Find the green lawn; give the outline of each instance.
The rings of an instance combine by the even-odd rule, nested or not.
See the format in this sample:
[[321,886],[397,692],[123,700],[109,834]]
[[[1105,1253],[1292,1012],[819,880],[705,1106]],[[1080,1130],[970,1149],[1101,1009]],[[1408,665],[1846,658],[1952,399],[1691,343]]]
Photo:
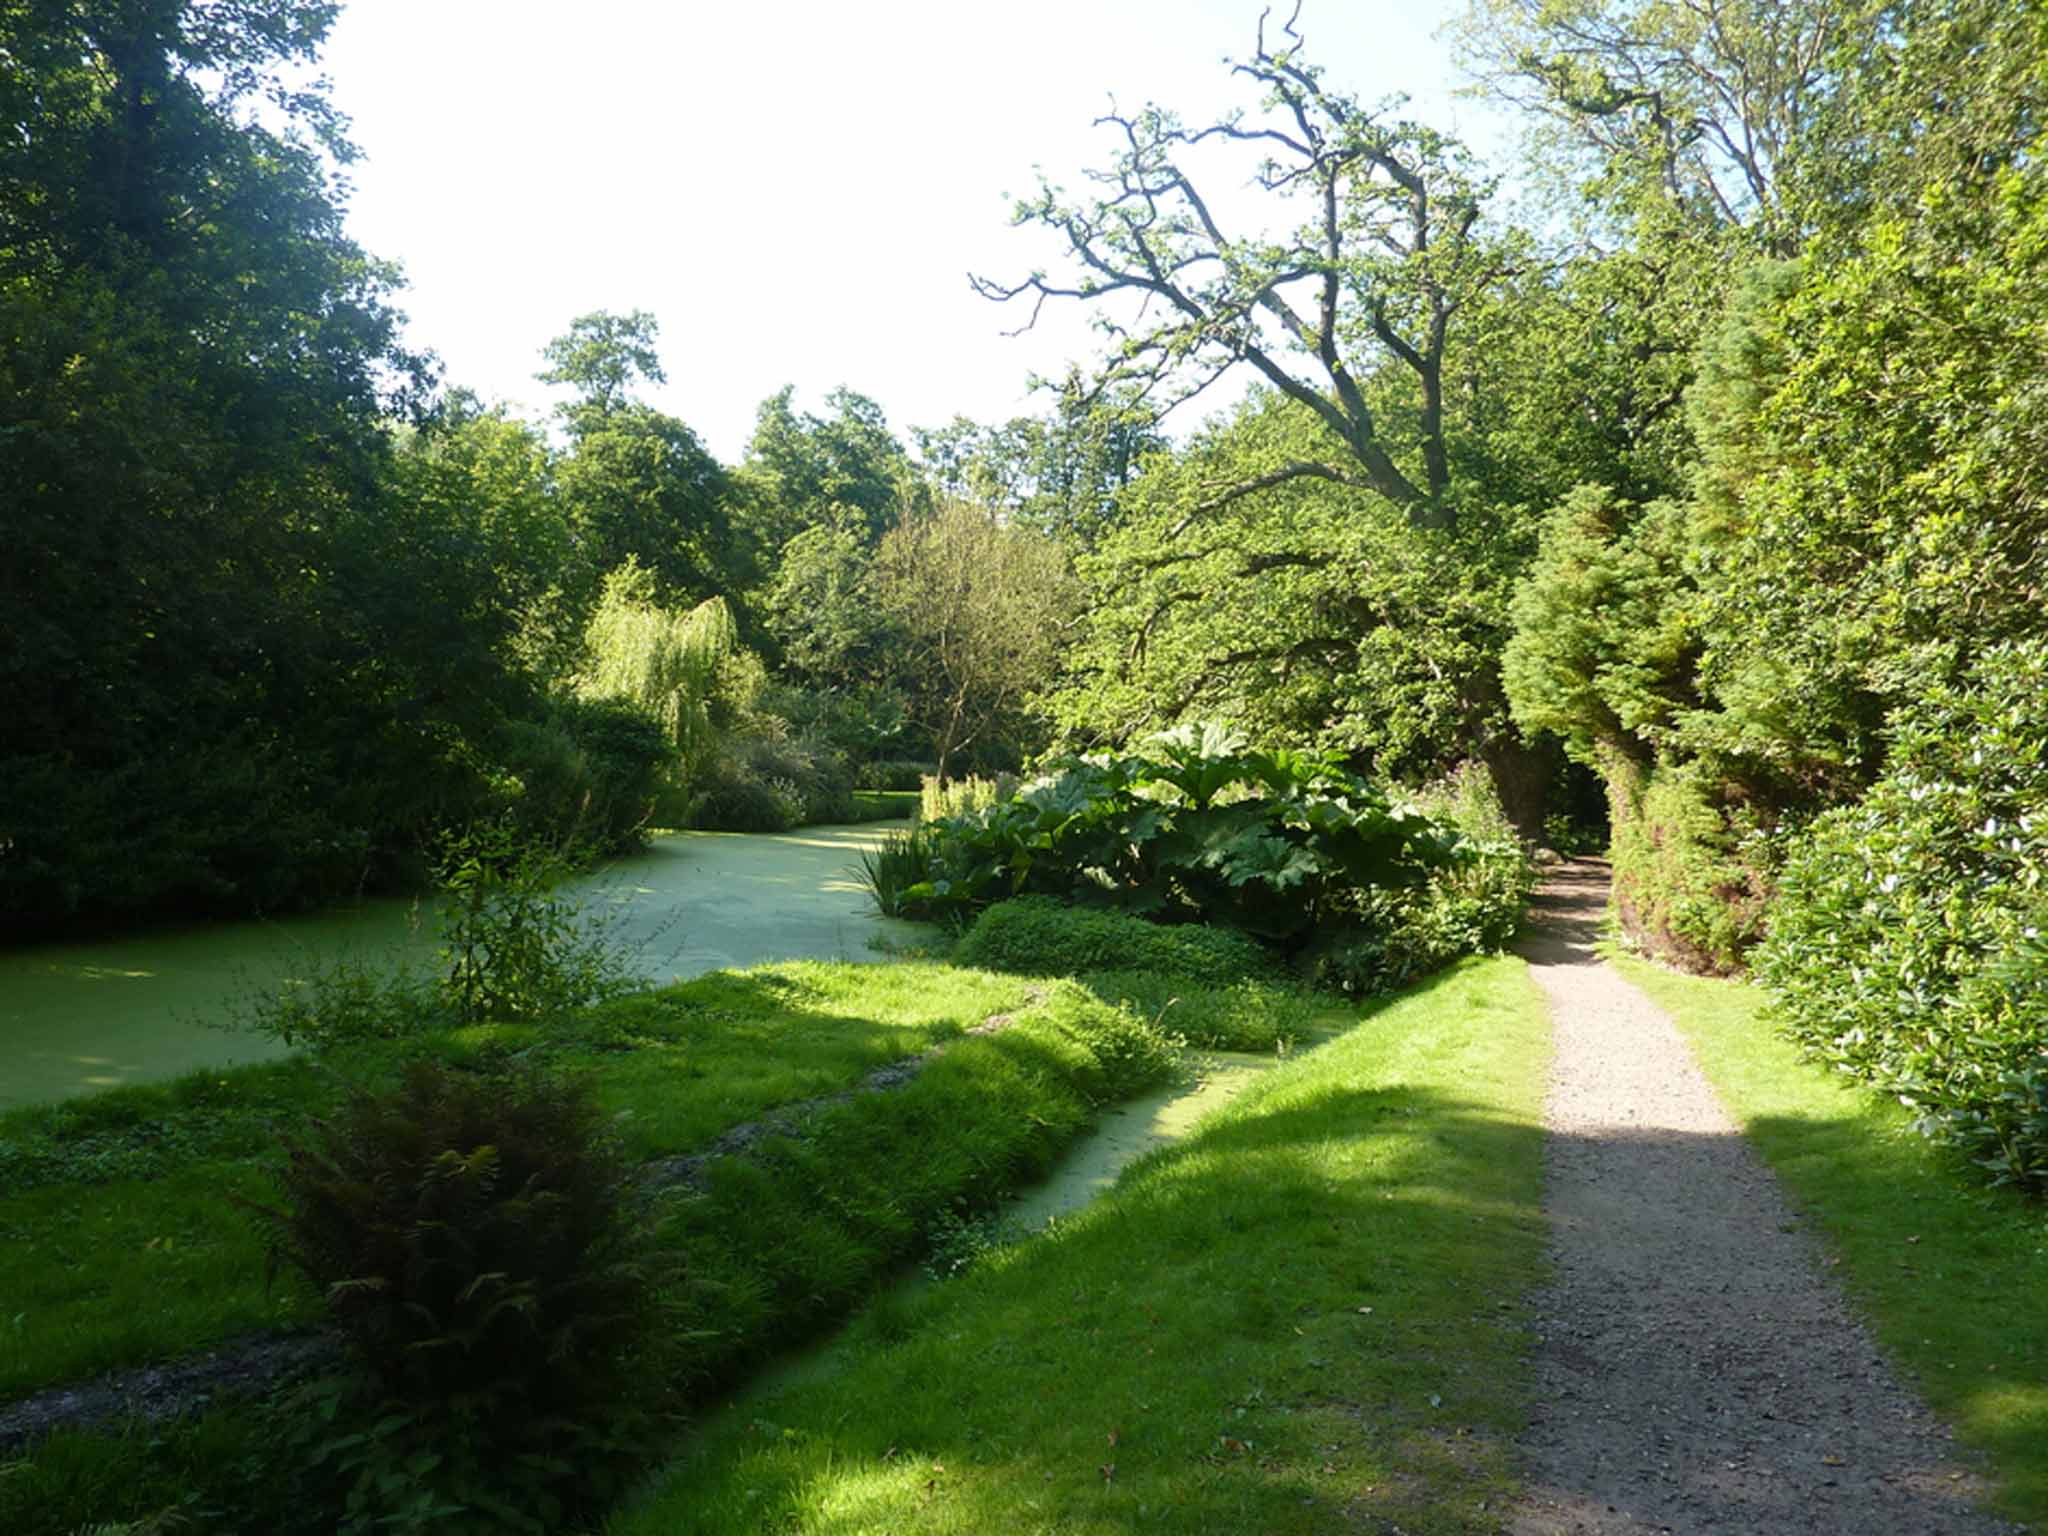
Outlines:
[[1844,1282],[1872,1322],[1882,1345],[1966,1443],[1986,1453],[2001,1488],[1999,1508],[2014,1517],[2048,1527],[2048,1210],[1983,1186],[1951,1156],[1913,1133],[1907,1111],[1806,1060],[1759,1017],[1765,994],[1742,983],[1683,977],[1628,956],[1616,963],[1678,1021],[1719,1093],[1799,1204],[1821,1227]]
[[1467,1531],[1485,1527],[1511,1487],[1509,1444],[1526,1413],[1522,1298],[1539,1277],[1544,1230],[1539,1205],[1547,1013],[1520,960],[1470,961],[1376,1010],[1343,1036],[1275,1070],[1187,1140],[1131,1165],[1112,1194],[1027,1242],[993,1251],[960,1278],[909,1290],[873,1306],[800,1382],[754,1392],[714,1416],[649,1494],[613,1522],[617,1536],[731,1532],[1176,1532]]
[[[313,1317],[316,1301],[288,1284],[266,1289],[261,1245],[251,1222],[227,1197],[262,1194],[279,1135],[334,1101],[338,1074],[367,1078],[390,1070],[396,1052],[382,1047],[339,1054],[330,1068],[304,1060],[262,1065],[12,1112],[0,1120],[0,1397],[181,1353],[248,1329]],[[765,1110],[844,1088],[876,1066],[911,1055],[1026,1001],[1030,982],[934,965],[875,966],[797,962],[744,972],[719,973],[601,1007],[542,1028],[495,1027],[458,1032],[431,1047],[449,1057],[514,1051],[589,1073],[638,1157],[686,1153]]]
[[[734,1069],[741,1088],[716,1103],[757,1109],[766,1082],[815,1089],[820,1061],[836,1060],[842,1086],[874,1055],[870,1032],[891,1018],[906,1042],[952,1033],[1002,1001],[1011,1019],[1001,1032],[952,1040],[944,1052],[894,1092],[851,1095],[810,1112],[798,1134],[776,1135],[702,1166],[699,1181],[664,1191],[653,1213],[660,1242],[685,1261],[662,1293],[671,1326],[645,1356],[664,1412],[700,1403],[758,1360],[845,1316],[946,1226],[1043,1173],[1104,1105],[1154,1087],[1174,1072],[1178,1054],[1166,1036],[1068,982],[1035,983],[934,966],[840,967],[776,967],[676,989],[700,1006],[689,1026],[674,1022],[675,992],[562,1023],[565,1055],[633,1054],[685,1039],[735,1056],[786,1057],[796,1071],[779,1078]],[[208,1245],[177,1227],[186,1201],[211,1216],[236,1216],[208,1183],[229,1176],[260,1185],[258,1159],[205,1161],[150,1183],[94,1187],[53,1183],[40,1190],[45,1269],[68,1277],[12,1358],[18,1372],[55,1360],[67,1374],[90,1354],[165,1352],[221,1327],[209,1287],[261,1307],[261,1258],[245,1229]],[[55,1536],[173,1508],[204,1527],[305,1533],[330,1530],[344,1496],[305,1439],[261,1426],[265,1408],[233,1403],[157,1429],[60,1432],[24,1458],[0,1463],[0,1531]],[[141,1229],[175,1234],[136,1269],[131,1253]],[[536,1049],[526,1031],[461,1047]],[[724,1092],[713,1082],[677,1074],[682,1097]],[[280,1426],[307,1427],[306,1407],[271,1405]],[[164,1266],[204,1250],[207,1267],[176,1272]],[[282,1314],[310,1315],[309,1299],[293,1298]],[[717,1113],[689,1122],[697,1133],[723,1123]],[[154,1209],[133,1195],[138,1188],[159,1191]]]

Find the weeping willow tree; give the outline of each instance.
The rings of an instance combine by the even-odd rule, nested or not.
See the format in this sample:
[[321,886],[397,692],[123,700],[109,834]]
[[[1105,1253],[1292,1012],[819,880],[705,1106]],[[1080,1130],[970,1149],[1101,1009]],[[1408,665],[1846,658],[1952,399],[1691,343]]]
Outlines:
[[661,719],[678,745],[680,777],[687,782],[716,746],[717,732],[708,708],[723,664],[737,647],[737,629],[723,598],[713,597],[687,612],[662,608],[655,601],[655,576],[631,557],[605,578],[602,595],[585,632],[587,662],[576,687],[584,697],[629,700]]

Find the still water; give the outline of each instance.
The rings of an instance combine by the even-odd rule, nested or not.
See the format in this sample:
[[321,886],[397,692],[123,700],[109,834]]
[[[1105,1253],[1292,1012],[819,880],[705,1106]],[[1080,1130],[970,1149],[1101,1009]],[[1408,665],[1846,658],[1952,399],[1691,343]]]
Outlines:
[[[284,1054],[274,1042],[220,1028],[239,999],[273,989],[311,965],[349,957],[376,966],[433,964],[436,946],[431,910],[398,898],[277,920],[204,924],[125,938],[0,952],[0,1108]],[[874,918],[857,875],[859,855],[893,829],[868,824],[763,835],[680,833],[659,836],[646,853],[610,864],[574,887],[586,904],[613,914],[612,934],[644,976],[658,983],[719,968],[787,958],[876,959],[875,940],[916,941],[924,929]]]

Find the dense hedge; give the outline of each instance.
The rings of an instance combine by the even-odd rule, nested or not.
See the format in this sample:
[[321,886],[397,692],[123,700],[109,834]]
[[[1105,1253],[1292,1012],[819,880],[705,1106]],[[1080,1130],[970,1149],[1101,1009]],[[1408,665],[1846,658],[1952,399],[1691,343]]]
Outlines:
[[1823,815],[1789,853],[1767,941],[1756,951],[1756,973],[1777,991],[1776,1012],[1787,1031],[1816,1055],[1925,1111],[1924,1128],[1961,1146],[1997,1179],[2048,1193],[2048,872],[2048,641],[2034,640],[1988,651],[1963,686],[1939,688],[1894,719],[1887,772],[1862,801]]
[[1272,972],[1273,960],[1255,940],[1234,931],[1194,924],[1162,925],[1121,913],[1072,907],[1047,897],[1022,897],[999,903],[980,915],[953,955],[959,964],[1022,975],[1063,976],[1110,970],[1146,971],[1200,986],[1225,986]]

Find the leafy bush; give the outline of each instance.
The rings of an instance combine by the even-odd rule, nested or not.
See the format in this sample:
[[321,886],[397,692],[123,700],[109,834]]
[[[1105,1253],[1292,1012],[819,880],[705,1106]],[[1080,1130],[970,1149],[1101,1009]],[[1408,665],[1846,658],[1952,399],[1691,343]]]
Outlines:
[[982,913],[961,941],[953,957],[958,964],[1023,975],[1066,976],[1117,969],[1144,970],[1193,986],[1223,986],[1272,973],[1273,960],[1252,937],[1225,929],[1195,924],[1163,925],[1121,913],[1068,906],[1046,897],[1024,897],[998,903]]
[[788,830],[794,826],[852,820],[854,815],[853,776],[843,757],[822,743],[757,737],[729,742],[693,783],[687,824],[703,830],[767,832]]
[[1222,985],[1195,985],[1155,971],[1120,969],[1083,974],[1078,980],[1098,998],[1150,1021],[1187,1044],[1202,1049],[1267,1052],[1307,1035],[1316,1023],[1317,1003],[1313,996],[1292,985],[1247,979]]
[[923,821],[938,821],[980,812],[1012,797],[1018,787],[1014,775],[1000,774],[993,777],[969,776],[961,779],[943,780],[933,773],[921,778],[918,818]]
[[1615,913],[1633,944],[1685,970],[1727,976],[1743,970],[1749,950],[1763,932],[1775,853],[1766,835],[1741,806],[1717,802],[1713,776],[1697,763],[1643,769],[1618,757],[1608,769],[1614,809],[1611,851]]
[[1467,954],[1498,952],[1513,938],[1534,887],[1535,869],[1527,849],[1515,834],[1485,766],[1472,761],[1416,794],[1418,806],[1454,827],[1465,838],[1464,858],[1431,872],[1424,884],[1366,892],[1349,922],[1335,926],[1305,949],[1302,968],[1315,985],[1352,994],[1371,994],[1403,987]]
[[934,768],[930,762],[912,759],[883,759],[858,764],[855,770],[856,786],[864,790],[903,791],[920,791],[925,779],[933,774]]
[[1338,917],[1368,889],[1413,883],[1464,856],[1460,837],[1448,826],[1401,805],[1327,756],[1249,750],[1241,738],[1215,727],[1185,726],[1148,739],[1141,754],[1068,760],[1009,799],[973,813],[931,823],[932,879],[899,890],[895,904],[906,916],[960,916],[1009,895],[1042,894],[1158,918],[1218,922],[1285,944]]
[[532,1019],[635,991],[641,983],[624,946],[613,938],[609,915],[560,888],[570,869],[560,853],[523,842],[515,824],[500,821],[443,838],[438,863],[439,976],[346,955],[333,959],[308,958],[278,987],[245,998],[231,1008],[227,1025],[319,1051],[366,1041],[399,1039],[488,1019]]
[[570,869],[560,854],[519,842],[510,827],[481,827],[443,841],[439,870],[442,995],[457,1023],[538,1017],[622,994],[639,985],[621,947],[611,939],[606,919],[560,888]]
[[856,790],[849,819],[855,822],[868,822],[890,820],[902,820],[912,817],[916,803],[908,794],[885,792]]
[[684,799],[688,809],[674,820],[699,830],[757,833],[786,832],[800,823],[803,809],[792,785],[761,780],[748,775],[743,769],[724,770],[713,768]]
[[2048,1193],[2048,922],[2048,641],[2036,640],[1989,650],[1963,686],[1940,688],[1893,719],[1888,770],[1859,803],[1826,813],[1792,846],[1783,871],[1769,936],[1755,953],[1756,974],[1776,991],[1775,1014],[1788,1034],[1817,1056],[1924,1111],[1924,1129],[1961,1145],[1997,1180]]
[[312,1453],[347,1482],[348,1530],[555,1530],[607,1463],[648,1383],[638,1354],[654,1336],[655,1295],[673,1268],[655,1257],[631,1170],[587,1088],[531,1074],[473,1074],[415,1061],[394,1090],[354,1092],[339,1112],[287,1147],[279,1205],[256,1208],[269,1236],[273,1266],[298,1272],[318,1290],[351,1345],[354,1373],[311,1394],[336,1421]]

